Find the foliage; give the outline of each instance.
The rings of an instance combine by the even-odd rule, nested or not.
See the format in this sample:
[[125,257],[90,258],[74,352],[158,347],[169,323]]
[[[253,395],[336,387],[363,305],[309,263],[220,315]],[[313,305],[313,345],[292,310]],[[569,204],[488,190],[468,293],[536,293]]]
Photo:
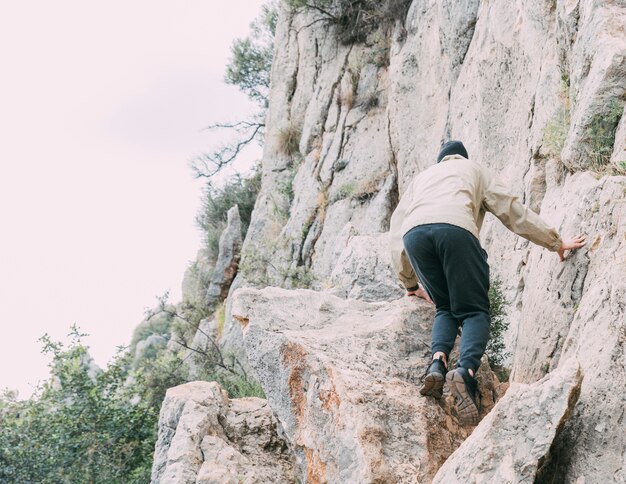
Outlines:
[[302,134],[300,129],[292,124],[278,131],[278,146],[281,152],[289,156],[294,156],[299,153],[299,145]]
[[131,338],[130,351],[134,352],[138,342],[145,339],[154,334],[163,336],[167,338],[170,332],[171,318],[166,314],[160,314],[160,315],[146,319],[139,324],[135,329]]
[[44,335],[44,353],[52,355],[52,379],[39,388],[35,396],[29,400],[17,401],[6,395],[2,398],[0,421],[0,482],[30,482],[53,483],[61,482],[126,483],[149,481],[155,440],[158,411],[144,399],[132,399],[137,395],[143,397],[146,388],[127,381],[128,354],[119,353],[104,371],[94,373],[89,369],[87,348],[81,342],[82,335],[73,327],[71,344],[67,348]]
[[[211,369],[203,369],[201,376],[202,380],[218,382],[223,389],[227,392],[230,398],[255,397],[266,398],[264,391],[259,383],[241,374],[237,374],[221,371],[211,371]],[[230,357],[226,355],[227,361]]]
[[363,105],[364,110],[369,111],[379,106],[379,95],[377,91],[375,91],[368,94],[363,101],[362,105]]
[[216,187],[212,184],[207,184],[203,193],[202,206],[199,213],[196,217],[196,223],[205,235],[205,243],[210,257],[216,258],[219,250],[219,238],[226,225],[228,209],[237,204],[242,226],[242,236],[245,238],[258,192],[261,186],[261,167],[257,164],[252,175],[248,177],[244,177],[238,174],[229,180],[221,187]]
[[314,273],[308,267],[302,266],[298,266],[294,268],[290,268],[286,271],[281,272],[285,277],[287,281],[288,287],[293,288],[310,288],[316,279]]
[[[310,288],[316,280],[314,273],[307,267],[300,265],[293,267],[277,262],[275,255],[277,248],[275,241],[266,240],[263,244],[264,250],[260,251],[254,249],[245,251],[242,255],[242,261],[240,265],[240,270],[247,282],[260,286],[266,286],[270,284],[270,271],[273,271],[276,275],[282,279],[281,286],[289,288]],[[278,284],[272,280],[272,284]]]
[[390,36],[384,34],[380,32],[377,32],[372,35],[372,44],[368,50],[368,62],[373,64],[380,68],[385,68],[389,66],[390,58],[391,41]]
[[505,351],[504,336],[509,326],[506,310],[507,302],[502,292],[502,281],[498,278],[494,278],[490,283],[489,293],[491,325],[490,330],[490,336],[485,353],[488,357],[490,364],[494,366],[501,366],[510,354]]
[[231,57],[225,71],[225,82],[237,87],[249,97],[258,107],[257,111],[247,119],[241,121],[213,124],[207,128],[213,130],[226,130],[236,133],[233,140],[215,148],[213,151],[196,156],[191,162],[191,168],[196,178],[210,178],[235,161],[244,148],[254,142],[262,143],[265,125],[264,121],[269,99],[270,76],[274,50],[274,40],[278,15],[278,7],[277,0],[272,0],[263,6],[260,14],[250,27],[249,36],[235,40],[231,48]]
[[[31,400],[17,401],[15,393],[5,391],[0,397],[0,482],[30,482],[53,483],[63,482],[120,483],[149,483],[156,436],[159,410],[167,389],[190,380],[185,360],[193,351],[185,340],[186,331],[171,336],[182,345],[179,352],[160,347],[153,352],[144,352],[141,358],[135,361],[133,353],[121,348],[104,371],[94,367],[87,348],[82,342],[83,335],[73,326],[69,346],[52,340],[46,335],[41,338],[44,353],[51,355],[51,379],[40,386]],[[196,351],[204,356],[202,374],[207,380],[219,382],[232,398],[251,396],[265,397],[258,383],[247,377],[235,356],[222,354],[215,344],[210,351]],[[160,323],[166,319],[170,331],[174,331],[181,322],[191,324],[206,316],[206,309],[183,305],[179,308],[167,303],[167,294],[159,299],[159,306],[151,316],[168,316],[158,324],[146,324],[135,336],[149,336],[150,329],[159,333],[167,329]],[[150,314],[145,321],[150,323]]]
[[333,195],[330,200],[330,203],[333,203],[343,199],[350,198],[352,197],[356,190],[356,185],[351,182],[341,185],[339,188]]
[[261,13],[250,26],[251,32],[248,37],[234,40],[231,50],[231,58],[226,68],[225,81],[229,84],[236,86],[242,91],[247,94],[250,99],[260,104],[263,108],[267,108],[270,80],[270,72],[273,59],[274,43],[278,13],[278,8],[275,2],[263,5]]
[[147,404],[158,413],[168,388],[171,388],[186,383],[190,381],[188,370],[184,363],[183,359],[176,353],[165,348],[160,348],[152,358],[142,358],[134,363],[133,377],[143,389],[143,397]]
[[381,28],[387,29],[397,21],[404,21],[412,0],[386,0],[382,1],[368,0],[287,0],[287,4],[294,9],[301,9],[305,8],[319,12],[327,20],[337,26],[340,41],[346,44],[364,42],[369,34]]
[[555,113],[545,127],[544,136],[544,144],[548,154],[555,157],[559,157],[563,148],[570,128],[571,118],[571,106],[568,95],[569,89],[569,84],[566,79],[562,79],[561,90],[559,97],[560,103]]
[[586,135],[586,140],[588,144],[588,152],[591,162],[591,168],[597,170],[607,169],[605,168],[610,165],[610,160],[614,147],[616,131],[621,117],[624,111],[624,104],[614,99],[609,103],[604,111],[597,114],[592,118],[587,128]]
[[357,184],[350,182],[341,185],[330,198],[330,204],[343,199],[349,199],[356,200],[360,202],[364,202],[368,200],[373,196],[380,191],[381,182],[384,182],[384,176],[379,176],[377,177],[363,180]]
[[[200,368],[200,374],[193,375],[193,379],[201,379],[218,382],[228,391],[231,397],[258,396],[261,391],[258,383],[248,376],[244,368],[236,356],[222,351],[214,335],[206,332],[201,326],[201,322],[211,316],[207,308],[188,302],[181,303],[176,306],[167,305],[167,292],[160,300],[160,306],[154,311],[155,315],[166,313],[172,318],[171,341],[178,345],[180,351],[163,350],[158,358],[140,362],[137,366],[141,377],[151,391],[150,396],[155,405],[160,404],[167,388],[192,380],[185,361],[191,358],[195,366]],[[213,314],[217,320],[222,319],[222,329],[224,322],[224,303],[215,309]],[[199,334],[204,337],[205,343],[194,344],[195,337]]]

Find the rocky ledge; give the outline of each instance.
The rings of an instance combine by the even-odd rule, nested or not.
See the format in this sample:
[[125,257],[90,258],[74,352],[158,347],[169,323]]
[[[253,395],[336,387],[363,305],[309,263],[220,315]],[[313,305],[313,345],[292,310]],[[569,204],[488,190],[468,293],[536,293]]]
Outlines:
[[[303,480],[310,482],[429,482],[443,463],[470,433],[472,428],[458,425],[448,398],[438,400],[419,396],[418,384],[430,354],[430,328],[434,312],[433,307],[413,298],[403,298],[395,301],[373,303],[336,297],[327,293],[308,290],[291,290],[269,287],[262,290],[243,288],[234,292],[232,314],[243,325],[244,341],[249,360],[260,379],[270,404],[282,426],[298,463]],[[486,364],[481,366],[480,377],[486,412],[493,406],[493,401],[502,390],[495,376]]]
[[191,483],[214,484],[245,484],[261,482],[296,482],[293,464],[285,441],[280,434],[280,428],[266,400],[253,397],[229,400],[227,395],[216,382],[191,382],[168,390],[160,413],[159,432],[152,472],[151,483],[184,484]]

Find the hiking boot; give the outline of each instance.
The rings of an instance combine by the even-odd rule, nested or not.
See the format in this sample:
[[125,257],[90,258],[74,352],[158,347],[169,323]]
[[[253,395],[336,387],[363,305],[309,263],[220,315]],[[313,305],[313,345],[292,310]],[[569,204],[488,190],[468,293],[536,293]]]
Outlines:
[[420,390],[420,394],[426,396],[431,396],[440,399],[443,394],[443,388],[447,371],[447,369],[442,358],[440,357],[431,362],[422,378],[422,387]]
[[471,376],[467,369],[460,367],[447,373],[446,379],[452,395],[455,397],[457,411],[460,423],[464,425],[470,424],[475,426],[479,420],[479,411],[478,400],[479,394],[477,380]]

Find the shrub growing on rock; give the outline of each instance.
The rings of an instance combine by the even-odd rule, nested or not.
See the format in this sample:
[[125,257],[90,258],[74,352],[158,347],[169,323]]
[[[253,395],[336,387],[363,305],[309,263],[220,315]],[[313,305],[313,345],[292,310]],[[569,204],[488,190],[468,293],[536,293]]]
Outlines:
[[281,152],[292,157],[299,153],[299,145],[302,134],[301,130],[291,123],[290,125],[278,131],[278,146]]
[[590,122],[587,131],[586,136],[588,144],[588,151],[592,169],[599,171],[606,170],[610,165],[610,160],[614,147],[616,131],[620,120],[624,111],[624,104],[613,99],[607,106],[605,110],[595,115]]
[[411,4],[411,0],[386,0],[382,1],[366,0],[287,0],[288,5],[296,9],[306,8],[317,11],[331,22],[337,26],[340,41],[346,44],[364,42],[369,34],[381,28],[387,28],[398,20],[404,20]]
[[491,365],[495,367],[501,367],[510,354],[505,351],[504,335],[509,327],[509,323],[506,317],[506,308],[507,302],[502,292],[502,281],[498,278],[493,278],[490,283],[489,294],[491,323],[490,334],[490,338],[485,352]]

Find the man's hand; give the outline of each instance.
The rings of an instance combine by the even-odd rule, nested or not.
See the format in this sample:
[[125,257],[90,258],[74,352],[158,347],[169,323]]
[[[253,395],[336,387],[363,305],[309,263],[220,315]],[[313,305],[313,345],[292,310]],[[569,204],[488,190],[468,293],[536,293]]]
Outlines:
[[426,291],[422,288],[418,288],[417,290],[413,291],[409,291],[407,292],[407,296],[415,295],[416,296],[420,298],[425,299],[428,303],[433,304],[434,304],[432,300]]
[[585,245],[586,241],[585,242],[586,236],[584,235],[577,235],[574,239],[570,240],[563,241],[561,248],[557,251],[561,262],[565,260],[564,254],[565,250],[570,250],[579,248]]

